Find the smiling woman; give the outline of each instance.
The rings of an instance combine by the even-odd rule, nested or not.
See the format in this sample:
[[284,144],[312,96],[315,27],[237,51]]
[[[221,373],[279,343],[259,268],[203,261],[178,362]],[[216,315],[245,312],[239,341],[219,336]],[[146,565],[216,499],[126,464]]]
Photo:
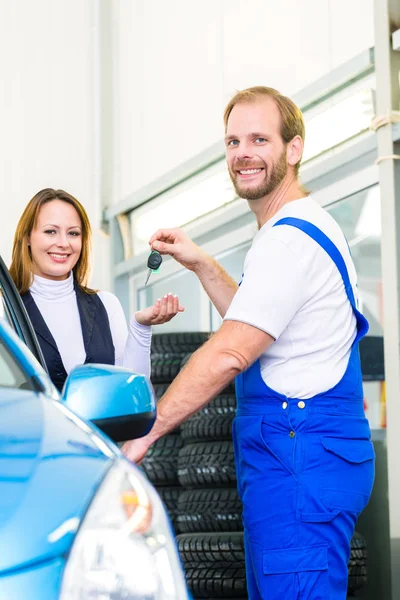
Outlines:
[[51,379],[58,389],[62,389],[67,375],[75,366],[85,363],[114,364],[127,367],[149,377],[150,365],[151,325],[166,323],[183,309],[177,297],[170,294],[159,300],[152,306],[137,312],[131,317],[129,331],[120,302],[113,294],[103,291],[96,291],[88,287],[91,247],[91,227],[86,211],[80,202],[65,191],[47,188],[37,193],[28,204],[21,217],[15,233],[10,273],[21,296],[38,337]]

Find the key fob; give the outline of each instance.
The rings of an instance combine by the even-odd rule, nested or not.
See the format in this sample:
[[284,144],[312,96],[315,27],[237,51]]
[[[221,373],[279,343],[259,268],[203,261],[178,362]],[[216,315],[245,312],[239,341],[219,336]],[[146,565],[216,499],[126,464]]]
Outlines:
[[158,269],[160,266],[162,262],[162,257],[161,255],[158,251],[152,250],[148,258],[147,265],[148,268],[154,271]]

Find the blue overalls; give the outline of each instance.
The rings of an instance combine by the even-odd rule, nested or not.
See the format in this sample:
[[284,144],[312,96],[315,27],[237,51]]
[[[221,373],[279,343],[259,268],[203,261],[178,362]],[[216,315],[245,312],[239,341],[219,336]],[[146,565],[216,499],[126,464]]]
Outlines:
[[347,368],[340,382],[329,390],[306,400],[288,398],[268,387],[262,379],[259,360],[236,379],[237,413],[233,429],[239,495],[243,503],[248,593],[249,600],[346,600],[350,543],[358,516],[368,502],[373,487],[375,454],[370,437],[370,428],[364,413],[362,379],[358,348],[358,342],[368,331],[368,322],[357,309],[345,262],[337,248],[326,235],[310,222],[286,217],[273,226],[288,225],[298,228],[308,235],[326,251],[338,268],[357,321],[357,334],[353,344]]

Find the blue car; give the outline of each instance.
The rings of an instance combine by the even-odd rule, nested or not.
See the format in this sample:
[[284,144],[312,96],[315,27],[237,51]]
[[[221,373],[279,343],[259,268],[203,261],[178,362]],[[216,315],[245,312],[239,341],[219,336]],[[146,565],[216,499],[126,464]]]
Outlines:
[[155,398],[146,378],[121,368],[101,365],[84,365],[75,369],[69,376],[61,397],[49,379],[36,337],[4,263],[0,257],[0,600],[185,600],[189,597],[169,520],[159,497],[140,469],[125,459],[114,442],[143,435],[151,428],[155,418]]

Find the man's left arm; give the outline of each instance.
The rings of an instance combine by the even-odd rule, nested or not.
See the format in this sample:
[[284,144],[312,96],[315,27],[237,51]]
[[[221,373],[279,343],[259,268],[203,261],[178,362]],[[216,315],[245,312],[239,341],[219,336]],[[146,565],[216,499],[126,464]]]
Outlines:
[[167,391],[157,405],[157,419],[151,431],[145,437],[127,442],[123,445],[122,450],[126,457],[135,462],[140,462],[148,449],[156,440],[168,433],[204,406],[231,382],[235,376],[245,370],[266,351],[275,339],[263,330],[240,321],[227,321],[223,322],[219,330],[201,348],[197,350],[169,387]]

